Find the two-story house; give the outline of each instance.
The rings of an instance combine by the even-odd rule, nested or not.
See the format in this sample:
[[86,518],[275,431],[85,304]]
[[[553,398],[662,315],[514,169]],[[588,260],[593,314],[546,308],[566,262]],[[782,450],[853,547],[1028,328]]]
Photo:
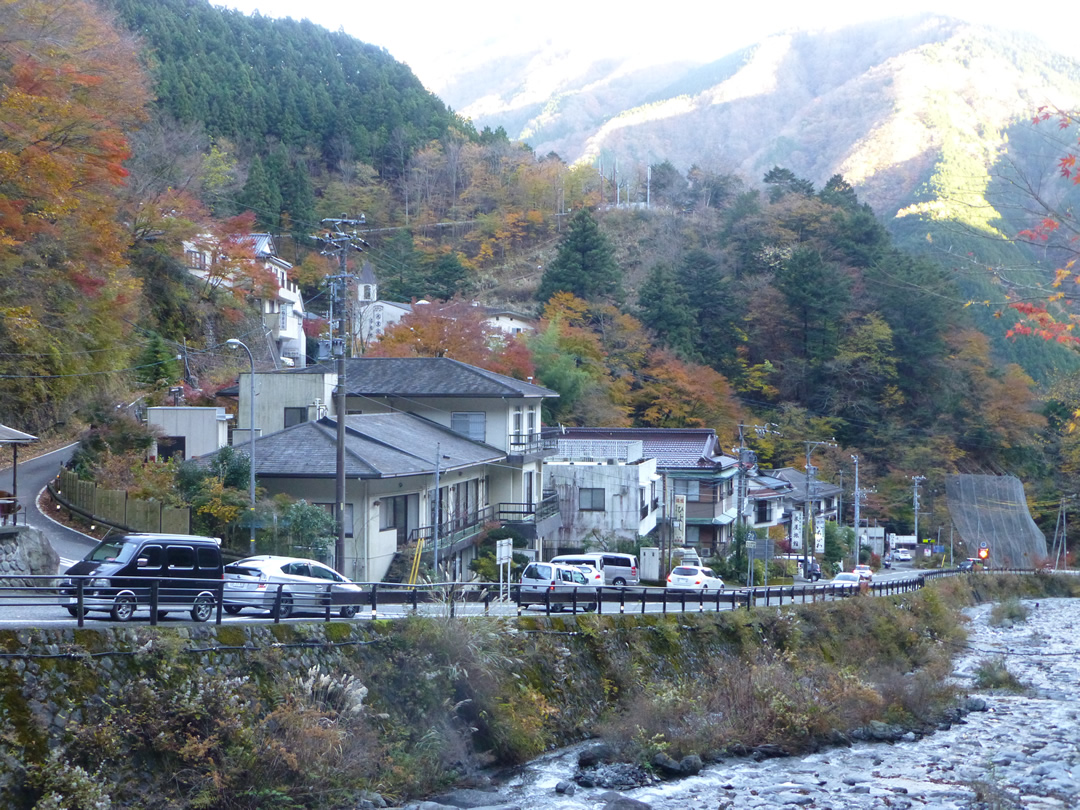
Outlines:
[[[261,311],[265,337],[276,365],[286,367],[302,367],[306,364],[307,352],[306,336],[303,327],[305,308],[299,285],[288,277],[292,265],[279,257],[272,236],[263,232],[245,236],[242,241],[251,251],[257,264],[276,279],[276,291],[257,300]],[[185,254],[188,270],[194,276],[205,280],[212,279],[215,284],[232,285],[236,280],[229,274],[218,275],[213,268],[213,249],[195,243],[185,243]]]
[[[424,537],[426,554],[434,536],[455,537],[457,573],[466,575],[473,541],[492,521],[511,525],[540,548],[557,527],[559,518],[553,497],[542,492],[542,463],[556,444],[541,435],[540,410],[544,398],[558,396],[548,389],[447,358],[361,358],[345,360],[345,424],[353,429],[353,416],[408,415],[424,423],[482,447],[482,462],[470,456],[471,472],[460,466],[445,475],[439,472],[439,487],[429,486],[425,474],[433,478],[444,465],[436,460],[444,453],[436,432],[415,430],[385,440],[428,465],[428,472],[414,470],[411,491],[401,475],[396,483],[399,493],[387,499],[376,489],[356,490],[357,500],[350,501],[354,525],[372,525],[371,509],[392,509],[391,524],[380,518],[381,533],[393,529],[402,549]],[[336,391],[339,383],[336,367],[317,365],[299,369],[255,374],[255,431],[264,437],[256,442],[256,470],[261,482],[270,469],[260,457],[259,445],[280,431],[338,416]],[[249,426],[251,380],[248,373],[242,373],[237,388],[221,392],[239,396],[239,427],[246,432]],[[367,570],[369,575],[381,573],[372,559]],[[387,430],[386,423],[369,420],[363,423]],[[373,442],[381,439],[372,427],[367,434]],[[333,447],[325,450],[333,464]],[[245,439],[233,443],[242,451]],[[498,459],[485,455],[496,451]]]
[[638,542],[656,528],[659,513],[662,477],[656,473],[656,459],[644,457],[643,442],[605,439],[559,439],[556,452],[545,460],[546,488],[555,491],[560,503],[561,526],[558,531],[556,553],[568,553],[592,547],[612,539]]

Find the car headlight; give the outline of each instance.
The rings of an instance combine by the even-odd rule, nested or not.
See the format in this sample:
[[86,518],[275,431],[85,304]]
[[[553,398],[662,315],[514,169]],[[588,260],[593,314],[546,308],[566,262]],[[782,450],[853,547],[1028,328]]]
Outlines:
[[98,578],[91,580],[90,587],[95,588],[106,588],[110,586],[110,580],[107,578]]

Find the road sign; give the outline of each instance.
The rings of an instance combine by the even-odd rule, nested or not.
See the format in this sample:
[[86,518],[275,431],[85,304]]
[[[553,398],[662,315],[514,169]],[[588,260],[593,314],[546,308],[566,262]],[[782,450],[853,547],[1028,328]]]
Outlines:
[[752,549],[756,548],[756,541],[754,540],[747,540],[745,544],[747,549]]
[[981,541],[979,544],[979,548],[982,549],[986,549],[989,547],[987,541]]

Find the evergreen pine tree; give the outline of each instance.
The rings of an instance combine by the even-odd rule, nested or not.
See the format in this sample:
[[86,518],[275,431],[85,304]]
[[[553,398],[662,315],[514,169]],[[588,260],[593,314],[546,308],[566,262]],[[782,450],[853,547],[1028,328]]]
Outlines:
[[670,266],[659,264],[653,267],[641,288],[639,294],[640,319],[644,325],[656,332],[660,341],[669,348],[686,358],[693,358],[696,354],[694,342],[695,312],[685,291],[678,283]]
[[607,300],[621,302],[623,298],[619,268],[615,261],[612,248],[606,236],[600,232],[597,222],[588,209],[582,207],[571,219],[568,232],[559,247],[556,259],[546,267],[536,297],[542,302],[547,302],[557,291],[569,292],[587,301]]
[[281,205],[281,195],[276,183],[272,182],[261,159],[257,156],[252,160],[247,181],[237,200],[239,205],[254,212],[258,224],[270,232],[276,232],[279,224]]

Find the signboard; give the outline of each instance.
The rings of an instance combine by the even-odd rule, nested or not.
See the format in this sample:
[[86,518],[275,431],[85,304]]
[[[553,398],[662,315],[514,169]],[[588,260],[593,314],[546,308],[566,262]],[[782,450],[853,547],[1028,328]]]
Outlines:
[[682,547],[685,543],[686,495],[674,495],[674,504],[672,517],[673,539],[675,547]]
[[802,550],[803,544],[803,516],[801,512],[793,512],[791,516],[791,546],[792,550],[797,551]]
[[512,562],[512,553],[513,543],[512,539],[501,539],[496,541],[496,564],[501,565]]
[[815,553],[824,553],[824,520],[820,519],[815,522],[814,527],[815,549]]
[[754,540],[747,540],[745,544],[747,549],[752,549],[756,548],[756,541]]

